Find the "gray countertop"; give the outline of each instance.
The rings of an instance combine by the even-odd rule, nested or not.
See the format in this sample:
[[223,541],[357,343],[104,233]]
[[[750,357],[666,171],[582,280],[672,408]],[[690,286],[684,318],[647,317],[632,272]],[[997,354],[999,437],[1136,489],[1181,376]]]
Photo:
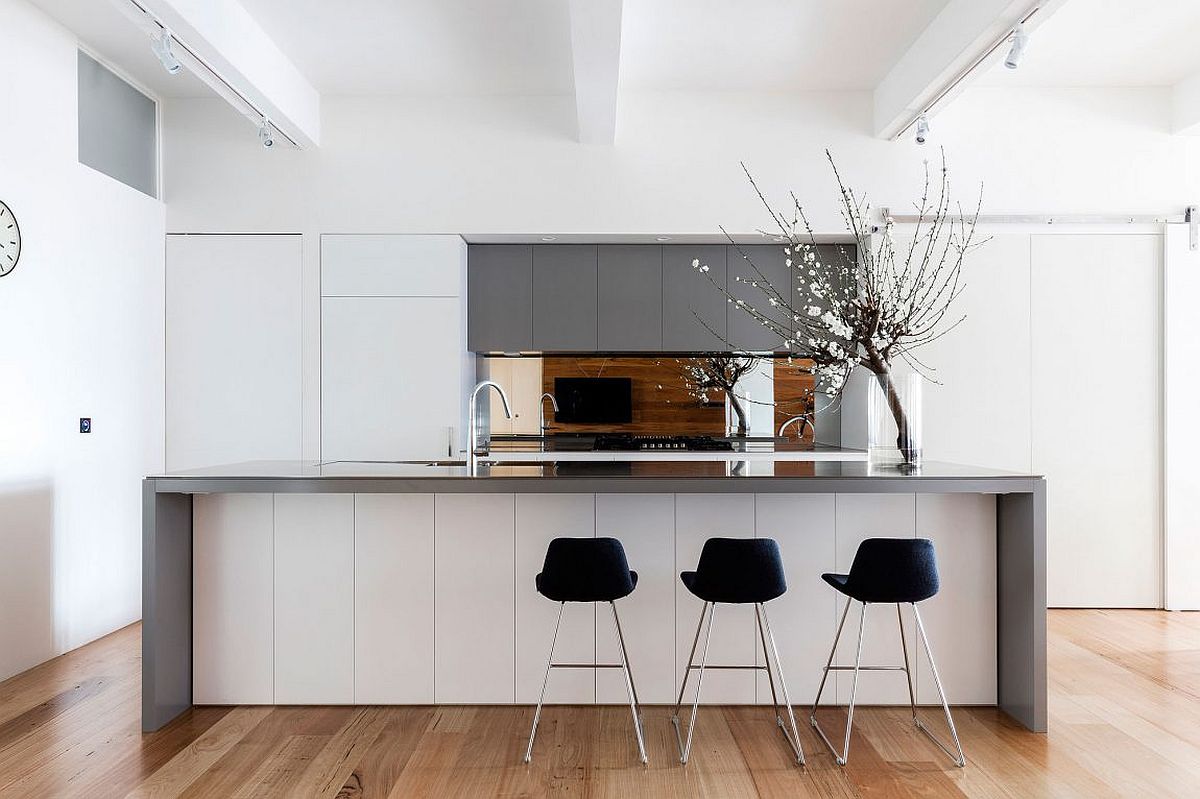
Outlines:
[[940,492],[1025,493],[1041,476],[959,464],[928,462],[915,472],[861,462],[821,461],[814,462],[776,461],[726,462],[702,461],[573,461],[508,464],[501,462],[481,465],[477,476],[472,477],[460,462],[258,461],[149,475],[158,492],[252,491],[303,492],[381,491],[386,492],[650,492],[681,493],[704,492]]

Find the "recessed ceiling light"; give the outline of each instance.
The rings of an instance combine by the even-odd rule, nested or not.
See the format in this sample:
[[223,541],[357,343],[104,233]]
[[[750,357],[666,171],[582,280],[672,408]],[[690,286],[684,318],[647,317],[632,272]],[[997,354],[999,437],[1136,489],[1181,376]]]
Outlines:
[[555,236],[542,236],[540,241],[548,242],[557,240]]
[[658,236],[657,238],[656,236],[656,241],[660,242],[664,242],[672,240],[670,236]]

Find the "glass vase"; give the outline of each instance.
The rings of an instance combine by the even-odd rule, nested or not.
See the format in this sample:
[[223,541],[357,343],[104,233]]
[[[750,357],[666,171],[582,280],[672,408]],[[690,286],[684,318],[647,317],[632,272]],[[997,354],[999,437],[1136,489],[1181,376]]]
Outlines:
[[868,455],[871,463],[917,467],[922,463],[923,429],[922,407],[924,378],[915,371],[899,374],[872,375],[871,386],[868,391]]

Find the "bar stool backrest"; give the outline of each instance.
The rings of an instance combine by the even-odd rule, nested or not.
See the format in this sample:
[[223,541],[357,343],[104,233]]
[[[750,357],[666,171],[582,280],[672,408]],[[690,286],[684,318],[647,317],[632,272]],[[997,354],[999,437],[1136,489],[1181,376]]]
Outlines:
[[562,537],[553,539],[548,546],[542,572],[536,580],[538,591],[551,600],[562,602],[608,602],[630,595],[636,586],[636,574],[631,572],[622,544],[616,538],[570,538]]
[[704,545],[697,565],[694,592],[708,601],[727,603],[756,603],[769,601],[785,593],[787,588],[779,545],[773,538],[746,538],[708,538]]
[[869,538],[860,543],[850,570],[847,582],[847,593],[860,601],[880,603],[915,603],[930,598],[938,593],[940,586],[933,543],[929,539]]

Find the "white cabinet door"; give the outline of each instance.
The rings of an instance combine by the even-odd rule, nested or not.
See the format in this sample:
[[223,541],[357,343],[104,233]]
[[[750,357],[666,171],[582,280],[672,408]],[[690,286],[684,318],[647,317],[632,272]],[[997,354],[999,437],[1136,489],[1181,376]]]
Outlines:
[[[676,616],[675,628],[676,644],[677,680],[681,679],[695,635],[703,603],[686,589],[678,578],[678,572],[696,569],[704,542],[711,537],[754,538],[754,496],[750,494],[724,494],[720,495],[680,494],[676,496],[676,562],[675,566]],[[752,605],[717,605],[708,658],[709,664],[744,665],[755,663],[756,635]],[[755,702],[755,674],[749,670],[712,670],[704,675],[701,701],[708,704],[746,704]],[[685,701],[693,701],[696,681],[694,673],[689,680]],[[694,661],[700,662],[706,639],[702,629]]]
[[353,494],[276,494],[275,501],[274,605],[275,609],[275,703],[280,704],[348,704],[353,702],[354,603],[353,592],[354,559]]
[[434,607],[434,498],[432,494],[357,494],[354,499],[354,701],[358,704],[428,704],[434,701]]
[[439,494],[436,498],[435,525],[435,603],[435,673],[436,701],[440,704],[497,704],[514,702],[514,572],[515,564],[514,519],[515,507],[513,494]]
[[[560,605],[535,590],[535,577],[541,570],[549,542],[555,537],[594,538],[595,498],[590,494],[518,494],[516,498],[516,611],[515,615],[516,699],[517,703],[536,703],[542,687],[546,661]],[[555,661],[562,663],[595,663],[596,606],[591,603],[565,603],[555,650]],[[595,669],[556,669],[551,672],[546,697],[548,703],[593,703],[595,699]]]
[[461,237],[454,235],[326,235],[321,236],[321,296],[461,296],[466,264],[466,245]]
[[[633,594],[616,602],[638,693],[642,703],[666,704],[675,702],[678,676],[675,660],[675,590],[678,579],[674,566],[674,496],[670,494],[601,494],[596,496],[596,536],[617,538],[622,542],[632,570],[638,573],[639,579]],[[598,604],[596,619],[596,648],[600,662],[620,663],[610,608]],[[617,669],[597,670],[596,683],[597,701],[601,703],[624,703],[628,701],[624,679]]]
[[[811,703],[816,693],[835,633],[837,606],[836,592],[820,578],[820,574],[833,571],[835,563],[835,497],[830,494],[760,494],[755,497],[756,535],[760,538],[773,538],[779,543],[784,565],[788,592],[765,605],[778,648],[791,700],[798,708]],[[771,702],[770,685],[765,674],[759,672],[757,697],[759,704]],[[831,704],[835,701],[835,685],[828,684],[823,699]],[[756,663],[765,663],[763,648],[759,641]]]
[[301,237],[297,235],[168,235],[166,245],[165,320],[165,464],[171,470],[265,459],[298,459],[301,455]]
[[[915,497],[911,494],[842,494],[836,496],[836,573],[848,572],[860,542],[868,537],[913,538],[915,526]],[[875,604],[867,606],[861,663],[869,665],[899,665],[904,661],[896,605]],[[902,672],[873,671],[860,674],[856,698],[857,704],[907,704],[909,700],[906,680]],[[862,605],[855,601],[852,605],[838,646],[835,664],[853,665],[858,637]],[[848,703],[853,674],[841,671],[837,676],[838,703]],[[917,639],[911,614],[905,612],[905,638],[911,660]],[[848,600],[838,594],[837,611],[839,620]]]
[[396,460],[445,458],[449,453],[452,430],[456,439],[460,429],[464,346],[460,300],[456,298],[340,297],[322,299],[322,457],[326,460]]
[[193,699],[196,704],[270,704],[274,701],[273,646],[273,496],[269,494],[206,494],[193,497]]
[[[968,494],[924,494],[916,496],[916,535],[934,541],[941,587],[940,593],[919,606],[943,685],[952,704],[995,705],[997,700],[996,499],[994,495]],[[917,696],[920,703],[933,704],[940,702],[925,653],[918,643]]]

